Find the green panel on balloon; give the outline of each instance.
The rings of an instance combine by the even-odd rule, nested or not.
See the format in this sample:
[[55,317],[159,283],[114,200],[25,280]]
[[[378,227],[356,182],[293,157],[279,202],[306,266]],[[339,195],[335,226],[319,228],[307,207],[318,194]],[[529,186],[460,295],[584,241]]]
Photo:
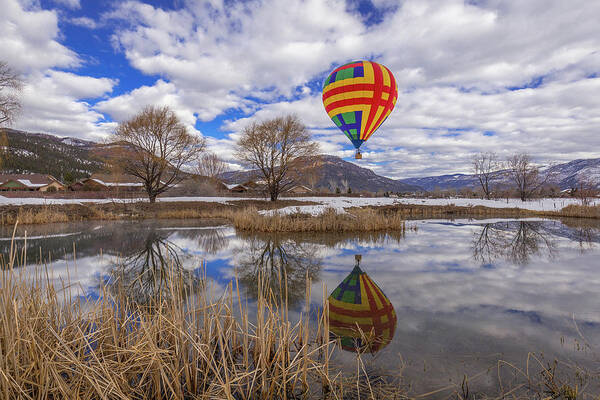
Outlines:
[[351,129],[350,132],[351,134],[353,139],[358,139],[358,134],[357,129]]
[[340,120],[339,120],[337,116],[334,116],[332,119],[332,120],[339,128],[342,124]]
[[355,113],[356,112],[347,112],[341,114],[343,119],[346,124],[351,124],[356,122]]
[[336,77],[336,82],[342,80],[352,78],[354,77],[354,71],[352,68],[348,68],[348,69],[341,70],[337,72]]

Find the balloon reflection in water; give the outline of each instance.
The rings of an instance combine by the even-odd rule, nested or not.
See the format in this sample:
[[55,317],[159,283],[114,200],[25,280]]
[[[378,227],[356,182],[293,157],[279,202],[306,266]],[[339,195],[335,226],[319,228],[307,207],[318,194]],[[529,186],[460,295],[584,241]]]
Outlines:
[[360,267],[361,255],[355,255],[356,264],[353,270],[333,292],[329,297],[329,313],[330,331],[333,337],[339,339],[342,349],[350,351],[375,353],[390,343],[394,335],[397,318],[392,304],[382,291]]

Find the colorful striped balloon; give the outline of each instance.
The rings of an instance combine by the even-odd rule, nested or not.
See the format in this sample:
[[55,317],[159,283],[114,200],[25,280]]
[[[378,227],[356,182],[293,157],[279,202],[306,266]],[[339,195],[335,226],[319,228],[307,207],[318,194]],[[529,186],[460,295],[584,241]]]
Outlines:
[[357,150],[357,156],[360,155],[359,148],[385,120],[392,111],[396,103],[398,93],[395,78],[388,68],[378,63],[367,61],[355,61],[336,68],[324,82],[322,99],[326,112],[339,129],[349,138]]
[[[360,267],[358,263],[352,271],[332,293],[329,297],[329,313],[330,331],[333,337],[340,339],[342,348],[346,350],[356,352],[360,350],[374,353],[386,346],[393,339],[397,318],[393,305],[381,290]],[[363,334],[367,341],[362,340]]]

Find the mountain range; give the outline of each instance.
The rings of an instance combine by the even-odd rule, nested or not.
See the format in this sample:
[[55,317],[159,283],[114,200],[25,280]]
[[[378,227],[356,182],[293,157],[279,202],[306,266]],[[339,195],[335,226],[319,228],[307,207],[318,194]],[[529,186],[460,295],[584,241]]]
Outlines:
[[[551,178],[547,182],[555,184],[562,190],[576,188],[583,183],[590,185],[596,188],[600,188],[600,158],[593,159],[580,159],[565,163],[554,165],[540,170],[542,175],[550,174]],[[477,176],[470,174],[454,174],[417,178],[411,178],[399,180],[402,182],[411,185],[415,185],[420,187],[427,191],[469,188],[475,188],[479,187],[479,182]],[[508,174],[499,174],[499,178],[493,181],[493,185],[508,186],[512,184]]]
[[[4,173],[25,173],[30,172],[50,174],[63,181],[75,180],[102,170],[105,166],[103,159],[110,155],[112,145],[67,137],[63,138],[48,134],[27,132],[11,129],[0,130],[0,167]],[[332,155],[319,155],[313,157],[309,162],[317,168],[311,186],[344,192],[349,188],[353,191],[387,192],[411,192],[468,188],[478,188],[477,176],[466,174],[457,174],[401,179],[393,179],[375,174],[372,170],[365,168]],[[552,173],[554,182],[562,189],[574,188],[583,182],[590,183],[600,189],[600,158],[577,160],[543,169],[542,173]],[[257,171],[232,171],[224,174],[223,180],[229,183],[241,183],[250,179],[257,179]],[[508,177],[501,177],[495,184],[509,184]]]
[[[368,168],[361,167],[335,156],[327,155],[318,155],[311,158],[307,163],[315,169],[314,180],[310,185],[315,187],[334,191],[337,189],[345,193],[350,189],[355,192],[363,191],[376,192],[412,192],[423,190],[418,186],[378,175]],[[260,179],[260,173],[256,170],[250,170],[248,171],[238,171],[228,172],[224,174],[223,179],[228,183],[242,183],[252,179]],[[301,177],[300,182],[306,185],[308,182]],[[297,166],[298,170],[304,166]],[[306,160],[301,161],[303,164]]]
[[49,174],[62,181],[74,180],[88,176],[104,167],[104,163],[95,153],[102,145],[89,141],[67,137],[63,138],[47,134],[25,132],[6,128],[0,131],[0,167],[4,173],[27,173],[31,172]]

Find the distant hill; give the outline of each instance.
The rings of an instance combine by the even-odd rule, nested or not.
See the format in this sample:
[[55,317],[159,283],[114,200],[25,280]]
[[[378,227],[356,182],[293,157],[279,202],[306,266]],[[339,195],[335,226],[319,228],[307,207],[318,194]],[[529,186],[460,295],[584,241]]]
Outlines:
[[[319,155],[308,161],[317,165],[317,181],[315,187],[333,190],[339,187],[342,191],[347,181],[347,186],[355,192],[363,191],[378,192],[412,192],[421,190],[421,188],[415,185],[402,182],[378,175],[368,168],[361,167],[335,156],[327,155]],[[238,171],[225,173],[223,179],[228,183],[242,183],[251,179],[260,179],[259,173],[255,169],[250,171]]]
[[[576,188],[582,183],[588,183],[600,189],[600,158],[594,159],[581,159],[562,164],[558,164],[541,170],[543,174],[551,173],[553,177],[549,182],[555,184],[562,190],[567,189]],[[411,185],[417,185],[428,191],[439,189],[443,190],[480,187],[476,175],[466,174],[455,174],[453,175],[445,175],[415,178],[402,179],[401,182]],[[505,176],[494,181],[494,185],[511,185],[510,178]]]
[[1,170],[6,173],[28,173],[28,172],[49,174],[64,182],[65,178],[79,179],[103,168],[105,164],[95,156],[95,152],[99,145],[93,142],[67,137],[63,138],[51,135],[38,133],[31,133],[10,129],[0,129]]
[[594,159],[580,159],[548,168],[546,172],[551,172],[554,176],[554,180],[561,189],[577,188],[582,182],[590,184],[600,189],[600,158]]
[[411,185],[415,185],[421,187],[427,191],[432,191],[438,189],[444,190],[453,189],[459,189],[467,187],[476,187],[480,183],[475,175],[459,174],[454,174],[452,175],[446,175],[434,176],[419,178],[409,178],[400,180],[400,182]]
[[[31,133],[7,128],[0,130],[0,170],[6,173],[26,173],[30,172],[49,174],[63,181],[69,176],[74,180],[87,176],[104,169],[105,165],[102,159],[110,159],[121,146],[112,144],[104,144],[68,137],[58,137],[53,135],[38,133]],[[319,155],[308,161],[317,165],[317,178],[316,187],[329,189],[344,188],[346,182],[353,191],[388,192],[413,192],[422,190],[474,188],[479,186],[476,176],[468,174],[457,174],[412,178],[396,180],[378,175],[371,170],[346,161],[336,156]],[[544,172],[554,174],[554,181],[562,190],[577,187],[583,182],[592,184],[600,189],[600,158],[576,160],[547,168]],[[258,178],[257,171],[238,171],[226,173],[223,178],[228,183],[238,183]],[[512,184],[505,177],[495,182],[501,185]]]

